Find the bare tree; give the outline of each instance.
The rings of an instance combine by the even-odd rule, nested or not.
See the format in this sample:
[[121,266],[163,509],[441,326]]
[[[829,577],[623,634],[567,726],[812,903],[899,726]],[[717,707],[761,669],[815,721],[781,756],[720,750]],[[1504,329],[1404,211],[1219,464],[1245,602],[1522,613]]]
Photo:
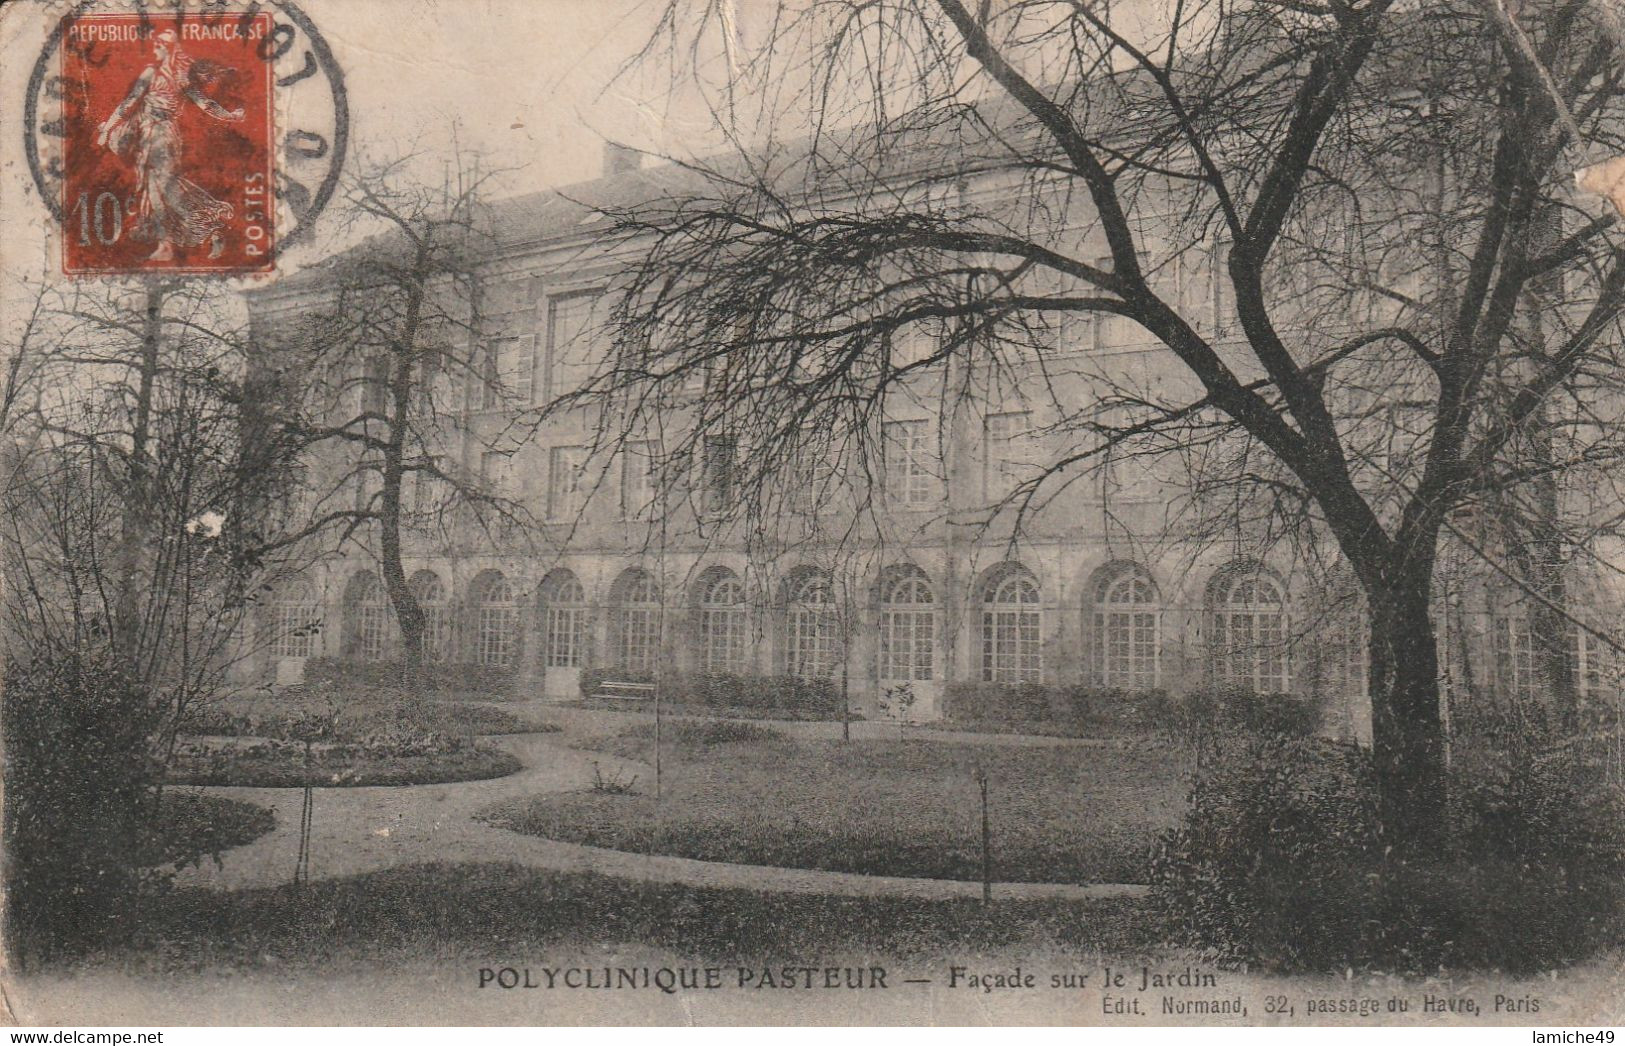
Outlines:
[[[1439,657],[1430,610],[1437,553],[1453,512],[1548,477],[1598,469],[1618,456],[1607,426],[1625,281],[1614,217],[1572,195],[1575,162],[1619,153],[1620,61],[1589,0],[1523,4],[1516,24],[1491,0],[1422,5],[1199,0],[1107,11],[1105,5],[1041,0],[968,6],[958,0],[901,0],[861,5],[807,0],[774,9],[750,65],[726,72],[762,85],[761,125],[741,128],[738,108],[719,106],[718,125],[740,147],[717,157],[681,157],[650,202],[610,210],[618,233],[642,245],[618,298],[618,352],[589,389],[621,413],[681,412],[695,453],[722,436],[737,441],[743,488],[782,486],[808,433],[840,433],[863,468],[880,459],[885,404],[931,380],[952,392],[1009,384],[1050,401],[1053,454],[1012,499],[1025,511],[1115,459],[1180,460],[1210,510],[1222,493],[1341,550],[1369,606],[1374,742],[1387,828],[1403,846],[1425,845],[1438,829],[1443,792]],[[640,65],[684,63],[682,5],[676,4]],[[1086,348],[1097,334],[1150,348],[1151,369],[1131,373]],[[942,325],[931,352],[904,355],[897,346],[924,324]],[[1543,419],[1564,445],[1546,455],[1527,446]]]
[[278,505],[288,483],[286,445],[257,425],[245,360],[253,353],[223,299],[203,285],[168,282],[129,287],[80,285],[57,289],[43,299],[26,369],[28,389],[13,398],[30,405],[12,423],[16,454],[5,493],[6,617],[9,647],[26,659],[106,651],[142,692],[153,696],[157,742],[166,750],[192,710],[219,692],[232,668],[255,647],[245,627],[264,591],[302,550],[284,539]]
[[425,614],[403,568],[403,552],[414,537],[474,527],[499,540],[523,536],[532,517],[522,503],[502,494],[494,472],[522,446],[534,416],[514,367],[525,347],[500,342],[482,312],[484,288],[476,264],[491,241],[480,194],[492,175],[461,155],[441,186],[422,183],[410,173],[412,156],[375,164],[353,177],[347,193],[351,226],[374,235],[299,280],[300,316],[276,332],[278,370],[303,374],[302,395],[285,405],[281,423],[303,449],[308,487],[308,520],[292,540],[337,533],[339,544],[357,540],[376,556],[402,638],[403,682],[410,687],[419,683],[426,653]]

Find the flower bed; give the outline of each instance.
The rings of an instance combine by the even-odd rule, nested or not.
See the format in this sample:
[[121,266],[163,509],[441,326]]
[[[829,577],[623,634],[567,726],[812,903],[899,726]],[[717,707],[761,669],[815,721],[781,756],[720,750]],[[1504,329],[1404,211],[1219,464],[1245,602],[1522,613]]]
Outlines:
[[471,702],[431,700],[390,687],[336,687],[326,684],[309,684],[266,694],[235,696],[213,706],[193,710],[183,732],[195,736],[258,737],[297,741],[306,736],[314,718],[329,723],[328,735],[337,740],[359,740],[387,729],[407,733],[472,736],[557,731],[556,724],[529,721],[505,710]]
[[364,741],[319,742],[308,746],[302,742],[268,738],[195,741],[178,745],[166,779],[177,784],[256,787],[336,787],[416,785],[495,778],[516,772],[523,765],[512,754],[469,742],[466,738],[432,734],[412,736],[383,736]]

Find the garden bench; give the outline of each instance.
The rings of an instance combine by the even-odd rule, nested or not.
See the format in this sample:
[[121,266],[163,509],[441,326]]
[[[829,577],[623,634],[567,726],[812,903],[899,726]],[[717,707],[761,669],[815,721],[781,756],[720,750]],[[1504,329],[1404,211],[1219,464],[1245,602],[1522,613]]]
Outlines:
[[655,684],[605,680],[599,684],[594,696],[624,700],[648,700],[654,696]]

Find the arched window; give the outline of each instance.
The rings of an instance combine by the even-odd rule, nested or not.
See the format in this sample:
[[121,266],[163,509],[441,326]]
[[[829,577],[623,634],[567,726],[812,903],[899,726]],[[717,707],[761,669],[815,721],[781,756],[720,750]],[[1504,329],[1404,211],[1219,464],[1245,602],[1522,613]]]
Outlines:
[[743,585],[735,574],[726,570],[718,572],[703,585],[700,603],[700,633],[704,671],[715,673],[743,673],[746,668],[746,610]]
[[510,583],[500,573],[490,572],[477,579],[472,589],[472,602],[474,613],[474,652],[477,664],[493,666],[505,666],[513,663],[516,651],[517,612]]
[[409,584],[424,615],[423,654],[426,662],[443,662],[450,656],[451,634],[451,619],[445,585],[436,573],[429,570],[421,570],[414,573],[409,580]]
[[587,641],[587,612],[585,592],[580,582],[571,571],[563,570],[550,573],[539,590],[543,613],[543,667],[578,668],[584,664]]
[[1250,570],[1230,573],[1222,577],[1213,594],[1212,621],[1212,649],[1216,678],[1219,683],[1248,688],[1257,693],[1277,693],[1287,690],[1289,677],[1286,652],[1287,618],[1284,595],[1278,584],[1265,574]]
[[812,573],[790,578],[786,588],[785,672],[804,679],[827,678],[834,674],[836,619],[831,587],[828,579]]
[[652,672],[656,669],[660,650],[660,615],[661,599],[659,589],[652,577],[644,571],[634,569],[623,574],[615,586],[615,605],[613,615],[616,667],[629,671]]
[[315,640],[320,631],[321,614],[312,585],[306,579],[293,579],[280,587],[270,606],[268,618],[269,639],[269,655],[275,658],[308,658],[315,654]]
[[879,676],[886,682],[927,681],[934,679],[936,625],[936,608],[933,591],[926,576],[916,569],[888,580],[882,590],[880,614]]
[[1097,588],[1093,619],[1094,681],[1095,685],[1145,691],[1155,688],[1158,680],[1158,665],[1160,601],[1156,585],[1144,570],[1130,566],[1106,577]]
[[363,661],[377,661],[383,658],[388,629],[389,608],[385,588],[376,574],[369,571],[354,575],[347,588],[345,609],[349,634],[346,645],[350,655]]
[[1041,678],[1041,631],[1042,619],[1038,586],[1026,571],[1016,568],[989,585],[984,596],[982,618],[982,676],[984,681],[1005,683],[1038,682]]

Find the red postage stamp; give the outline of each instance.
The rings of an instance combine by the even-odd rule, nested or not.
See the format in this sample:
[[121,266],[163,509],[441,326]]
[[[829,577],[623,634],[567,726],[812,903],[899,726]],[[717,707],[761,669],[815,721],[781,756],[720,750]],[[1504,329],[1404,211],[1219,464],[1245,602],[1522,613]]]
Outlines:
[[62,126],[61,241],[65,274],[228,273],[268,272],[275,256],[273,67],[264,55],[274,26],[269,13],[193,13],[88,15],[64,20],[59,41],[61,89],[75,104],[64,106]]

